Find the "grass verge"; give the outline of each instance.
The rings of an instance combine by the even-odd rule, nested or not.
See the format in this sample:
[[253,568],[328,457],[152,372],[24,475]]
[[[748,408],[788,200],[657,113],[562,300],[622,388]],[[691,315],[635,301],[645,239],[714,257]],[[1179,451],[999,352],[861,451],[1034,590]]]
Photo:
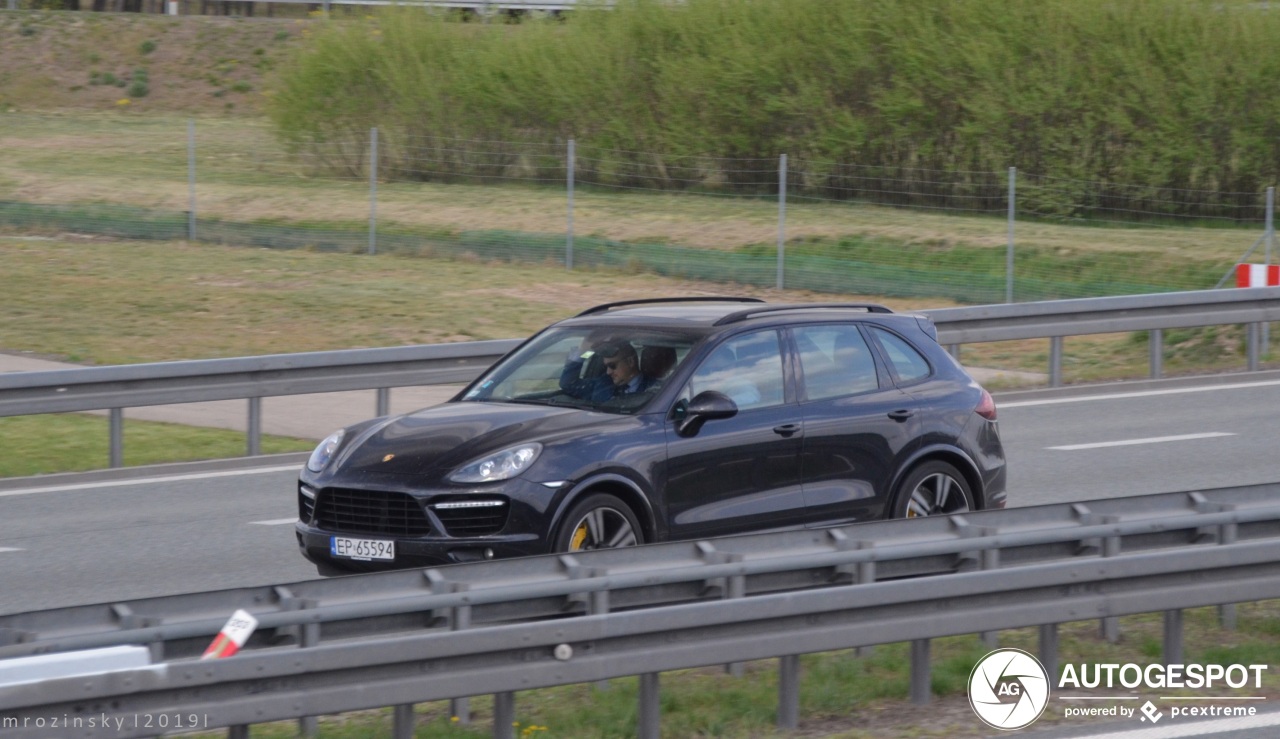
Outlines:
[[[52,414],[48,415],[0,418],[0,443],[7,451],[0,459],[0,478],[102,469],[108,466],[109,455],[108,419],[78,414]],[[127,421],[124,426],[123,454],[125,466],[230,458],[244,455],[246,446],[245,435],[241,432],[157,422]],[[264,454],[304,451],[314,448],[315,441],[264,435],[260,442]]]

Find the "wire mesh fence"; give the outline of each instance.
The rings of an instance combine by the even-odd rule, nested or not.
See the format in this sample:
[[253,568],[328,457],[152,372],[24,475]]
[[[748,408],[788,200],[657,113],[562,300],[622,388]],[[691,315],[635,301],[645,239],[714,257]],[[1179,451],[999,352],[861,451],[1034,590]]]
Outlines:
[[[1215,288],[1243,258],[1271,261],[1272,226],[1266,186],[1244,194],[1075,180],[1036,173],[889,168],[781,156],[777,159],[671,156],[553,142],[461,139],[393,131],[358,132],[321,146],[289,145],[263,124],[232,121],[99,121],[91,123],[11,113],[0,121],[10,144],[0,150],[0,227],[9,231],[96,234],[115,238],[181,240],[271,248],[407,254],[646,272],[714,282],[853,294],[947,298],[968,304]],[[69,143],[62,133],[87,134],[87,141],[111,141],[111,146]]]

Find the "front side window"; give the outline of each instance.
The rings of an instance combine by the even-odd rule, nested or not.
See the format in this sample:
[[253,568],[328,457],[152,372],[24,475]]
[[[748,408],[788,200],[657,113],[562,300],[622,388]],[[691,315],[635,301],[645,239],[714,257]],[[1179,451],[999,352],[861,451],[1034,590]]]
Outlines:
[[910,383],[927,378],[932,373],[929,363],[918,351],[902,338],[891,332],[878,328],[872,328],[876,338],[884,349],[888,359],[902,383]]
[[874,358],[866,341],[856,325],[822,325],[818,326],[796,327],[793,331],[803,373],[806,398],[812,400],[837,397],[871,391],[879,388]]
[[573,406],[593,410],[623,413],[634,412],[655,395],[701,337],[697,332],[623,327],[592,328],[566,327],[548,330],[491,369],[468,388],[461,400],[471,402],[502,402]]
[[775,330],[766,330],[734,337],[719,345],[696,370],[683,395],[686,401],[705,391],[714,390],[723,393],[732,399],[740,410],[775,406],[784,403],[784,385],[779,337]]

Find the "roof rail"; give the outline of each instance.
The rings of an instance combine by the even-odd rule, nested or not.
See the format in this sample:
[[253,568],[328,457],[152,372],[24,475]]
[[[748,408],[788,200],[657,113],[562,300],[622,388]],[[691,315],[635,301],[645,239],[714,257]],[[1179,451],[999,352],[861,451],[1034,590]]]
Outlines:
[[674,297],[670,298],[660,298],[638,299],[614,302],[598,305],[581,312],[574,317],[581,317],[606,312],[615,308],[634,305],[668,303],[697,302],[730,302],[753,303],[763,303],[763,299],[746,297]]
[[719,326],[741,321],[757,315],[776,312],[821,309],[835,309],[858,310],[870,313],[894,313],[887,307],[879,304],[865,303],[812,303],[808,304],[776,304],[750,308],[731,313],[715,321],[714,326]]

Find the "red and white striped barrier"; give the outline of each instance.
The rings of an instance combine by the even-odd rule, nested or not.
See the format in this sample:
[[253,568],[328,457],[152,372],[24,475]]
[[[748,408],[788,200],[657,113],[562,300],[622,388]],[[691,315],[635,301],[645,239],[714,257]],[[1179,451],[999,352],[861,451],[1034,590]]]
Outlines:
[[1237,287],[1251,287],[1280,286],[1280,265],[1271,265],[1239,263],[1236,269]]
[[215,659],[229,657],[238,652],[256,628],[258,620],[244,610],[236,610],[231,617],[203,654],[201,659]]

